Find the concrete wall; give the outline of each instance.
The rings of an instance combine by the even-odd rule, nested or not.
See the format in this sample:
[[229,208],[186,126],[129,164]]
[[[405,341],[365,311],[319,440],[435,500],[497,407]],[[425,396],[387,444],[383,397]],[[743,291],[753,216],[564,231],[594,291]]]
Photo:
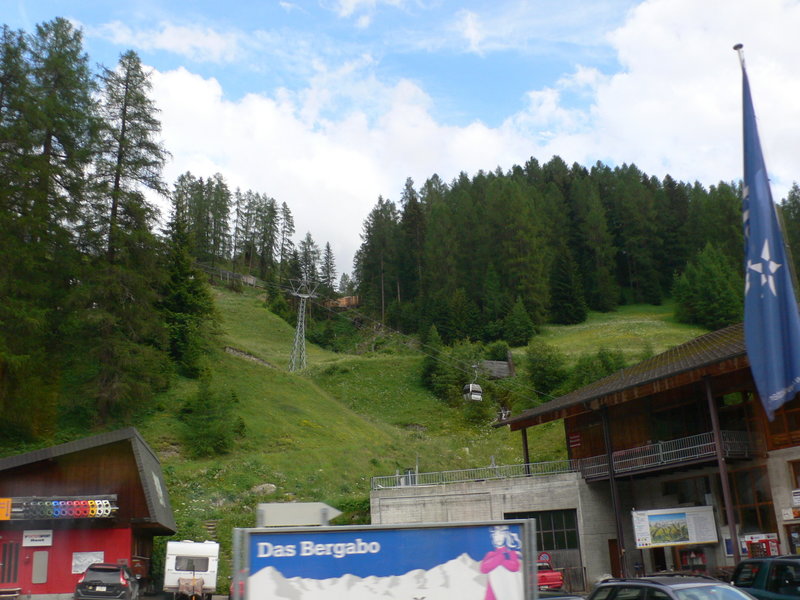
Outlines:
[[579,542],[583,564],[586,568],[586,578],[589,583],[610,572],[608,540],[616,537],[614,514],[607,482],[587,485],[577,472],[554,475],[480,481],[476,482],[427,486],[412,486],[375,490],[371,491],[371,515],[373,524],[400,524],[436,522],[468,522],[503,519],[506,513],[575,509],[577,514]]
[[786,531],[786,525],[800,525],[800,518],[794,518],[793,508],[800,509],[800,507],[793,507],[791,494],[792,490],[797,488],[796,484],[792,479],[791,467],[789,463],[795,461],[800,461],[800,448],[796,447],[770,452],[766,462],[772,493],[772,498],[775,510],[780,544],[781,553],[789,553],[791,549]]

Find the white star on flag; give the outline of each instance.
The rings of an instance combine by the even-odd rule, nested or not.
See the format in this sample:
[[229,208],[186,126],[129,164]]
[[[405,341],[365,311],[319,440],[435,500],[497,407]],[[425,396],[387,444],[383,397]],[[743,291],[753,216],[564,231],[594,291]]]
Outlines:
[[[774,274],[782,265],[771,260],[768,240],[765,240],[761,255],[762,262],[758,262],[754,263],[748,260],[748,269],[759,273],[761,278],[761,285],[768,285],[774,297],[777,293],[774,278]],[[746,284],[746,292],[749,291],[750,282],[748,277]]]

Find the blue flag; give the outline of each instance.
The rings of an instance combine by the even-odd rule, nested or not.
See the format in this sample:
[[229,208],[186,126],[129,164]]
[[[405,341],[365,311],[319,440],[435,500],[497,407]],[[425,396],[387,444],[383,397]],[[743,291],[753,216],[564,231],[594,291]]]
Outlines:
[[745,248],[745,300],[744,323],[746,349],[755,383],[767,416],[772,422],[776,410],[791,400],[800,389],[800,317],[792,283],[791,273],[773,202],[758,133],[747,74],[742,61],[743,82],[744,162],[743,213]]

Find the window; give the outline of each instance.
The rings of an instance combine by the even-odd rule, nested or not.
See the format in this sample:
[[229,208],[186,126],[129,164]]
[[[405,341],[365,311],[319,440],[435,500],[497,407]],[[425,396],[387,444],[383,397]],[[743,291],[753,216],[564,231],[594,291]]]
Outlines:
[[616,596],[615,594],[614,600],[643,600],[646,590],[645,588],[636,586],[618,586]]
[[557,510],[551,511],[508,513],[504,514],[506,519],[533,518],[537,520],[537,549],[542,550],[556,550],[579,549],[576,514],[576,510]]
[[743,563],[738,569],[734,575],[732,583],[738,587],[751,587],[755,579],[760,567],[760,563]]
[[710,482],[707,476],[696,477],[664,482],[662,487],[663,491],[663,495],[675,495],[678,504],[692,504],[700,506],[706,505],[706,495],[711,492]]
[[175,567],[175,571],[200,572],[204,572],[208,571],[209,561],[208,557],[176,556]]
[[800,588],[797,587],[800,582],[800,574],[797,567],[791,564],[777,562],[773,564],[767,580],[766,587],[767,591],[773,592],[777,594],[800,597]]
[[[740,533],[772,533],[777,532],[777,526],[766,467],[758,466],[730,472],[731,484],[735,514]],[[723,506],[722,513],[725,525],[727,522]]]

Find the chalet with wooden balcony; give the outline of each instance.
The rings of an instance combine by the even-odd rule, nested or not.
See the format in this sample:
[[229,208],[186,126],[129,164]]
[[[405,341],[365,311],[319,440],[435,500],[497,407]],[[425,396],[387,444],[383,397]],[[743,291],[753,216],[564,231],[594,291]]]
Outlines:
[[[742,325],[735,325],[695,339],[568,394],[497,423],[521,433],[523,463],[435,474],[419,473],[374,478],[372,495],[373,521],[383,523],[422,520],[460,520],[535,517],[539,522],[539,549],[549,551],[557,565],[567,573],[571,589],[585,589],[602,574],[626,575],[672,569],[718,574],[747,554],[800,552],[800,400],[794,399],[776,412],[775,420],[769,423],[756,392],[744,346]],[[527,439],[542,424],[563,419],[568,459],[549,463],[531,462]]]

